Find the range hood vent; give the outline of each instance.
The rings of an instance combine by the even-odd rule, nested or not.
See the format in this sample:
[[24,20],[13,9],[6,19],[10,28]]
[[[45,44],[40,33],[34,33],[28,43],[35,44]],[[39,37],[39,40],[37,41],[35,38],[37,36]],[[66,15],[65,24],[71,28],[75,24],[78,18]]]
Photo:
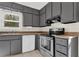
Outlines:
[[58,16],[53,17],[49,19],[48,18],[46,22],[47,26],[51,26],[52,22],[53,23],[61,22],[61,18],[58,14]]

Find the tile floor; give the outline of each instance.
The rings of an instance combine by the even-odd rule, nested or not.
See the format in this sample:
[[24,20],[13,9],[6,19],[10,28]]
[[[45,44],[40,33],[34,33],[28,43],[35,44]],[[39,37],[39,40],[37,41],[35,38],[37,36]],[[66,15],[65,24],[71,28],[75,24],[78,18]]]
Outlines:
[[28,52],[21,54],[13,55],[9,57],[43,57],[38,50],[33,50],[35,51]]

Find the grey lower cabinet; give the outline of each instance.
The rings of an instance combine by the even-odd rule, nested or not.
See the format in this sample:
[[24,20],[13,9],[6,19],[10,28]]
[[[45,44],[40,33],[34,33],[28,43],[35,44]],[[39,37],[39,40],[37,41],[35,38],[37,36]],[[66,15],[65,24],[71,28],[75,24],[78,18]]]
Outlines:
[[19,36],[13,35],[10,36],[9,34],[8,36],[4,35],[5,36],[0,36],[0,54],[1,58],[3,56],[9,56],[15,54],[23,52],[22,51],[22,41],[21,38],[22,40],[21,36],[17,35]]
[[62,13],[61,11],[61,22],[63,23],[67,23],[76,22],[76,19],[74,19],[74,2],[62,2],[61,9]]
[[70,38],[66,37],[55,37],[55,57],[78,57],[78,37],[74,37]]
[[11,40],[11,55],[15,54],[20,53],[22,52],[21,43],[22,41],[19,39],[13,39],[15,40]]
[[23,13],[23,26],[32,26],[32,14],[28,13]]
[[0,54],[1,58],[3,56],[9,56],[10,54],[10,40],[0,40]]
[[39,25],[39,15],[33,14],[32,26],[35,27],[39,27],[40,23]]
[[36,35],[35,38],[35,49],[41,50],[40,49],[40,35]]

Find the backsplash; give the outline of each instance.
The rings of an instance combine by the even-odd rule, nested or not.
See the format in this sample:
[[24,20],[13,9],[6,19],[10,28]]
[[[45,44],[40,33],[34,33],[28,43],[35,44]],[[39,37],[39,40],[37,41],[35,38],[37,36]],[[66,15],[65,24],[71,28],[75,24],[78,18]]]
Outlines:
[[0,31],[2,32],[6,32],[4,31],[8,32],[9,30],[9,32],[22,31],[40,31],[40,28],[36,27],[38,28],[33,27],[29,27],[17,28],[9,28],[5,27],[7,28],[1,28]]
[[4,30],[4,28],[0,28],[0,31],[4,31],[2,32],[7,31],[49,31],[50,28],[57,28],[55,27],[60,28],[62,27],[65,28],[65,32],[79,32],[79,22],[75,23],[67,24],[58,23],[55,23],[50,26],[44,27],[28,27],[16,28],[18,27],[12,28],[7,28],[7,26]]
[[58,27],[56,28],[64,27],[65,28],[65,32],[79,32],[79,22],[75,23],[65,24],[59,23],[55,23],[50,26],[42,28],[43,31],[48,31],[49,28],[54,28]]

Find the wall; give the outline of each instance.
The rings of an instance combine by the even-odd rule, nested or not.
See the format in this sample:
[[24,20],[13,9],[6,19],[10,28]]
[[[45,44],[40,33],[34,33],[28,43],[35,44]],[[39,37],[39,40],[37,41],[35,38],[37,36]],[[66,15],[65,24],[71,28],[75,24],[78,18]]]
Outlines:
[[58,27],[56,28],[64,27],[65,28],[65,32],[79,32],[79,22],[75,23],[65,24],[59,23],[55,23],[50,26],[42,28],[43,31],[48,31],[49,29],[50,28]]

